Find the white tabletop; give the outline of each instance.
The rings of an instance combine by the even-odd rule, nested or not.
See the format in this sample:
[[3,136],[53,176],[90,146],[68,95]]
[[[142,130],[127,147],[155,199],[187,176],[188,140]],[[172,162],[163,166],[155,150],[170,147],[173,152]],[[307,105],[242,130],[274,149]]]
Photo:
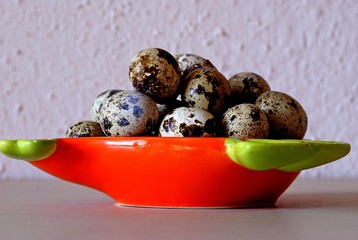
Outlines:
[[22,180],[0,181],[0,239],[52,240],[77,239],[101,239],[105,240],[114,239],[226,239],[326,239],[357,239],[358,233],[358,180],[303,180],[299,179],[282,195],[274,208],[238,209],[164,209],[123,207],[115,206],[113,201],[105,195],[94,190],[60,180]]

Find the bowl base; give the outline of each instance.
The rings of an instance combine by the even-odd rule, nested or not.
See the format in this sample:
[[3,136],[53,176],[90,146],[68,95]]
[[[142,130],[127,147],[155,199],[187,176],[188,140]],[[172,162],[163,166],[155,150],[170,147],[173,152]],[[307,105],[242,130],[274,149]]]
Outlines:
[[237,209],[258,208],[275,208],[276,201],[270,201],[268,202],[261,202],[245,203],[234,205],[219,205],[215,206],[211,205],[206,206],[204,205],[199,206],[193,205],[186,205],[188,206],[182,205],[174,205],[176,206],[170,205],[144,205],[128,204],[120,203],[118,202],[114,204],[117,207],[139,208],[143,208],[162,209],[213,209]]

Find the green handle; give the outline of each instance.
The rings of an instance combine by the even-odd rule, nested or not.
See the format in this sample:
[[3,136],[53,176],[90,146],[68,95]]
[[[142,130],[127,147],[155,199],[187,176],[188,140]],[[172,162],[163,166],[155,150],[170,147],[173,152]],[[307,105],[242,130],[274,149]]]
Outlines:
[[37,140],[0,140],[0,152],[7,156],[12,158],[30,161],[41,160],[46,158],[50,156],[55,152],[56,148],[56,143],[57,139],[39,139]]
[[326,142],[319,141],[305,140],[310,144],[311,144],[313,148],[311,154],[304,159],[300,161],[295,163],[289,164],[278,169],[285,171],[298,171],[307,169],[323,165],[337,160],[345,156],[349,153],[351,148],[349,144],[341,142],[328,141]]
[[251,139],[247,140],[231,139],[227,139],[226,142],[228,156],[237,163],[247,168],[258,171],[263,170],[278,169],[284,171],[299,171],[319,166],[342,158],[350,152],[350,147],[349,143],[330,141],[304,140],[295,140],[285,139],[281,140],[261,139]]

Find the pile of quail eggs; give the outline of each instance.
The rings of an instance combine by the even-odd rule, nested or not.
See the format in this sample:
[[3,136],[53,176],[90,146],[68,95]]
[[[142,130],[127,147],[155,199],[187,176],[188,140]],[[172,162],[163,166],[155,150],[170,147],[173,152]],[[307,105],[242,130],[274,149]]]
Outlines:
[[194,54],[182,54],[172,55],[168,51],[157,48],[149,48],[141,51],[134,57],[129,66],[129,80],[133,86],[133,90],[111,89],[103,92],[94,100],[91,110],[92,120],[79,122],[71,126],[66,133],[66,137],[124,136],[196,137],[228,137],[244,139],[249,138],[296,139],[303,139],[307,128],[307,115],[300,103],[287,94],[277,91],[272,91],[266,80],[258,74],[250,72],[241,72],[227,79],[209,60]]

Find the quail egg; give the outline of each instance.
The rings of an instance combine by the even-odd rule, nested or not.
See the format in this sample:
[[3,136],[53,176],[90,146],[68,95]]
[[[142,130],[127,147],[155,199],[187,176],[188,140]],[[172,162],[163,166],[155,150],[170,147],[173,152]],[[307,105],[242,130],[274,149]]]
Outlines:
[[258,97],[256,101],[256,105],[261,109],[266,112],[270,123],[270,138],[277,139],[303,139],[307,129],[307,115],[305,111],[299,102],[292,97],[287,94],[281,92],[275,91],[269,91],[264,93],[263,93]]
[[212,68],[216,69],[215,67],[209,60],[202,57],[194,54],[190,54],[186,53],[187,54],[178,54],[174,56],[178,63],[181,71],[182,73],[182,77],[184,80],[186,76],[193,70],[197,68],[204,67],[208,68]]
[[115,93],[116,93],[123,90],[119,90],[118,89],[114,90],[108,90],[103,92],[97,96],[92,105],[91,112],[92,118],[93,120],[98,122],[99,120],[99,114],[101,110],[102,106],[104,100]]
[[181,101],[179,100],[175,100],[173,101],[172,101],[162,104],[157,103],[156,105],[157,105],[159,112],[159,118],[162,119],[171,111],[176,108],[182,107],[183,105]]
[[190,74],[185,78],[183,90],[181,98],[185,106],[190,107],[199,107],[204,109],[216,116],[220,115],[226,111],[228,107],[230,98],[230,92],[231,92],[229,84],[227,80],[220,72],[215,69],[211,68],[198,68],[190,72]]
[[129,68],[129,78],[132,84],[135,89],[148,95],[154,99],[157,103],[164,103],[168,100],[177,98],[180,83],[181,73],[176,59],[168,52],[159,48],[149,48],[141,51],[132,59]]
[[120,91],[106,98],[103,103],[99,116],[99,122],[104,133],[108,136],[123,136],[142,135],[151,133],[155,127],[159,117],[159,112],[155,102],[149,96],[137,91]]
[[269,122],[265,112],[263,111],[256,105],[247,103],[248,104],[240,104],[230,108],[224,113],[222,118],[219,123],[220,129],[220,134],[227,137],[239,138],[243,139],[248,138],[269,138]]
[[153,135],[159,135],[159,127],[161,122],[166,115],[170,112],[176,108],[182,107],[183,105],[181,101],[177,100],[173,101],[171,101],[167,103],[163,104],[159,104],[159,103],[156,104],[158,108],[159,112],[159,118],[157,124],[157,126],[152,134]]
[[213,115],[204,109],[193,107],[188,108],[184,107],[180,107],[175,109],[166,115],[160,125],[159,132],[161,137],[194,137],[215,136],[215,132],[216,128],[215,120]]
[[266,80],[258,74],[250,72],[242,72],[232,76],[228,79],[231,89],[231,102],[232,106],[243,103],[252,103],[254,104],[257,98],[261,93],[265,92],[270,91],[270,87]]
[[65,136],[66,137],[88,137],[105,136],[104,132],[103,132],[99,123],[94,121],[82,121],[70,126],[70,128],[66,131]]

